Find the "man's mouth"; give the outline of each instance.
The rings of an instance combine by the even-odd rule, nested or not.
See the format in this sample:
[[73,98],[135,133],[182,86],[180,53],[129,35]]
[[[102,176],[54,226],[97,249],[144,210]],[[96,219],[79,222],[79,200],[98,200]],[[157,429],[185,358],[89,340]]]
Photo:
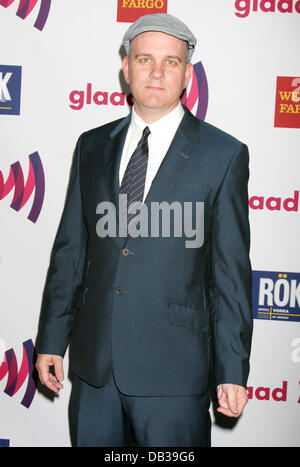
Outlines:
[[151,90],[160,91],[164,90],[164,88],[157,86],[152,86],[148,85],[150,86],[146,86],[146,88]]

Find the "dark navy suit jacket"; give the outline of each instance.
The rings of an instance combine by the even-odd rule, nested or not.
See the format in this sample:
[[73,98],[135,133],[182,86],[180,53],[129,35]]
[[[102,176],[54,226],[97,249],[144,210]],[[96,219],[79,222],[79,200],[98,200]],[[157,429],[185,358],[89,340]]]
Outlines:
[[96,213],[99,202],[109,201],[115,204],[118,219],[119,167],[123,147],[130,120],[130,116],[84,133],[78,140],[73,163],[65,206],[53,249],[44,294],[36,348],[39,353],[64,355],[70,343],[70,367],[80,377],[92,385],[101,386],[105,384],[113,368],[118,387],[125,394],[140,396],[157,396],[196,395],[208,390],[210,378],[213,373],[213,384],[232,383],[245,386],[248,376],[252,326],[251,301],[251,269],[249,256],[248,193],[248,151],[246,146],[231,136],[196,118],[185,108],[185,114],[172,143],[154,179],[145,201],[150,211],[151,202],[204,202],[204,240],[202,246],[195,248],[186,248],[186,237],[177,237],[171,233],[171,237],[98,237],[96,226],[100,216]]

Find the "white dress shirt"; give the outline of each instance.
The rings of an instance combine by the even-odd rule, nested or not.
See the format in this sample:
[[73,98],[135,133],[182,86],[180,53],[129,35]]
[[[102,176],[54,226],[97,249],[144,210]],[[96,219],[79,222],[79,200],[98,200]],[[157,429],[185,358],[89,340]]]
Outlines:
[[132,111],[131,122],[127,134],[120,163],[119,176],[119,185],[120,185],[130,158],[135,150],[140,139],[141,139],[144,128],[148,126],[151,132],[148,138],[148,142],[149,152],[147,169],[143,201],[144,201],[154,178],[168,150],[184,114],[184,110],[180,102],[178,106],[162,118],[151,124],[145,123],[135,112],[133,107]]

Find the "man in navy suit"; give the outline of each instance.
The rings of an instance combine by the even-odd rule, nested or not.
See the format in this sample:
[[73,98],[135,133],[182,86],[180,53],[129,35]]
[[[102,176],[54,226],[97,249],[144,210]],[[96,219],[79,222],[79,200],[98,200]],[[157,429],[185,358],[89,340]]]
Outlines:
[[[54,245],[44,293],[37,343],[38,359],[36,364],[42,383],[56,393],[63,385],[63,357],[70,342],[70,366],[75,375],[70,404],[72,442],[77,446],[126,446],[133,442],[140,446],[210,446],[209,392],[212,384],[217,390],[219,412],[230,417],[239,417],[247,402],[246,384],[248,375],[252,328],[251,303],[251,268],[249,258],[248,183],[248,151],[245,145],[226,133],[196,118],[180,104],[180,97],[194,71],[190,60],[196,44],[195,36],[181,21],[170,15],[146,15],[132,24],[122,40],[126,51],[122,71],[134,97],[134,108],[129,116],[87,132],[80,136],[75,152],[66,203]],[[187,240],[189,230],[178,231],[187,218],[192,224],[195,241]],[[149,230],[154,210],[161,206],[160,223]],[[104,216],[105,208],[109,213],[103,223]],[[134,200],[128,207],[124,201]],[[147,235],[140,227],[148,227]]]

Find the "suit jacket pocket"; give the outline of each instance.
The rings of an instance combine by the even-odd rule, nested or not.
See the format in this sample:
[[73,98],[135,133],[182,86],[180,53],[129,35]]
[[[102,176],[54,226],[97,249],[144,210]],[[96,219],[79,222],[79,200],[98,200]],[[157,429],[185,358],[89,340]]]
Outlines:
[[178,304],[173,303],[169,303],[168,309],[170,322],[175,325],[179,326],[186,327],[205,332],[209,334],[210,330],[209,319],[209,315],[207,312],[201,311],[197,309],[183,306]]

